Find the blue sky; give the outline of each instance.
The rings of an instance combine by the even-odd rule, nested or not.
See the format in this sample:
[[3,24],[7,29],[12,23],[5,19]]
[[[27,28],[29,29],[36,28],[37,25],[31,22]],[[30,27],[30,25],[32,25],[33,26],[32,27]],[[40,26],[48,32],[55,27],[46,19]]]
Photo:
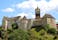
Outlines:
[[0,0],[0,26],[2,24],[2,20],[4,16],[11,17],[22,16],[23,18],[24,14],[27,18],[34,18],[35,16],[35,8],[38,6],[40,8],[41,12],[41,17],[45,14],[47,13],[50,14],[55,17],[57,22],[58,22],[58,0]]

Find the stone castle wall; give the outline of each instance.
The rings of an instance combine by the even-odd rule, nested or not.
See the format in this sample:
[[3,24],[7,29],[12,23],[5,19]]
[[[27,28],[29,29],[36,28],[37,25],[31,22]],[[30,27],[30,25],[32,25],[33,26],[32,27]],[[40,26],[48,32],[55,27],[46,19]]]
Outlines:
[[46,26],[44,25],[49,24],[52,28],[56,28],[56,23],[54,17],[50,16],[52,15],[46,14],[41,18],[40,15],[40,9],[37,7],[35,10],[35,19],[28,19],[24,16],[22,19],[20,16],[11,18],[5,17],[3,19],[3,23],[2,24],[5,29],[8,28],[12,28],[12,24],[15,23],[19,24],[18,25],[18,28],[22,29],[27,30],[31,29],[32,26],[37,26],[41,25]]
[[12,24],[15,23],[19,24],[18,25],[18,28],[21,29],[22,29],[26,30],[31,29],[32,26],[43,25],[43,26],[47,24],[48,24],[52,27],[50,28],[56,28],[56,26],[55,19],[48,18],[44,18],[34,19],[35,20],[31,19],[25,19],[21,18],[23,19],[19,18],[15,20],[9,19],[10,18],[6,19],[4,17],[4,21],[2,21],[6,23],[4,25],[5,31],[8,27],[9,29],[12,28]]
[[51,28],[56,28],[56,24],[55,19],[47,18],[47,24],[50,24]]

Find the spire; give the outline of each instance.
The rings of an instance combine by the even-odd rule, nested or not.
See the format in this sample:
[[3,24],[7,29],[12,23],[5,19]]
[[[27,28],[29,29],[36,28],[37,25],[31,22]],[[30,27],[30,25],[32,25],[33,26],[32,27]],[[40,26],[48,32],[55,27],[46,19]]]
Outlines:
[[26,19],[26,16],[24,16],[23,19]]
[[40,9],[38,7],[37,5],[37,9]]
[[37,5],[37,8],[34,10],[40,10],[40,9]]

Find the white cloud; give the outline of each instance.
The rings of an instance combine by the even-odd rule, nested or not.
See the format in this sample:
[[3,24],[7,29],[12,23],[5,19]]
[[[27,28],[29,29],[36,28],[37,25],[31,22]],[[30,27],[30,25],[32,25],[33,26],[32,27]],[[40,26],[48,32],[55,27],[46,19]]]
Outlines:
[[31,13],[27,13],[21,12],[23,13],[19,13],[15,16],[21,16],[22,17],[26,16],[27,18],[31,18],[29,17],[34,18],[35,18],[35,15]]
[[27,18],[28,14],[27,14],[23,12],[24,13],[19,13],[15,16],[21,16],[22,17],[26,16]]
[[30,16],[33,18],[35,18],[35,15]]
[[58,22],[58,20],[55,21]]
[[21,3],[17,4],[16,5],[17,8],[29,8],[37,6],[35,1],[31,0],[32,1],[25,1]]
[[29,7],[29,2],[26,1],[20,4],[15,5],[18,7],[16,8],[29,8],[30,6]]
[[[26,8],[24,9],[30,8],[32,8],[31,7],[35,9],[37,6],[38,4],[38,6],[41,10],[42,16],[46,13],[56,8],[57,6],[58,8],[58,0],[51,0],[48,2],[45,0],[38,1],[32,0],[28,0],[30,1],[25,1],[21,3],[17,4],[16,5],[17,8],[22,8],[20,9]],[[32,10],[33,9],[31,9],[31,10]]]
[[11,8],[6,8],[1,10],[4,12],[13,12],[15,10]]

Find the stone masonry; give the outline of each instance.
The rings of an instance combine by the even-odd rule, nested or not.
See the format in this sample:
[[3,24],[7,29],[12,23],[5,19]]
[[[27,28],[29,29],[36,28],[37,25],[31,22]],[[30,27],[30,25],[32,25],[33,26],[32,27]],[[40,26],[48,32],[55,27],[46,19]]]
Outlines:
[[14,17],[12,18],[4,17],[3,20],[2,25],[5,30],[10,29],[11,28],[12,30],[12,24],[17,23],[19,29],[27,30],[31,29],[32,26],[36,26],[43,25],[43,26],[47,24],[48,24],[52,27],[50,28],[56,28],[56,25],[55,18],[49,14],[45,14],[41,19],[40,14],[40,9],[37,7],[35,10],[35,19],[28,19],[24,16],[22,19],[21,16]]

